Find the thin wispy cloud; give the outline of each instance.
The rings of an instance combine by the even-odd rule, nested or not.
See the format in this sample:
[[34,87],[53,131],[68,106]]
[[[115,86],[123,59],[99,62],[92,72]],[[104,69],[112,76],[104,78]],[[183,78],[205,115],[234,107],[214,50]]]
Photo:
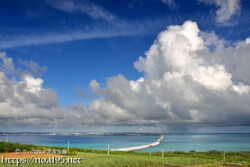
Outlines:
[[[86,14],[96,21],[92,24],[87,26],[80,27],[81,23],[74,28],[70,28],[65,31],[60,31],[60,30],[56,32],[52,31],[48,32],[39,32],[27,33],[11,35],[0,34],[0,49],[4,49],[9,48],[26,46],[35,45],[39,45],[60,43],[73,41],[80,40],[92,39],[105,38],[109,38],[121,36],[132,36],[143,35],[155,30],[156,29],[161,26],[166,18],[160,19],[150,20],[146,19],[138,21],[127,21],[120,19],[114,15],[100,7],[87,1],[81,1],[65,0],[61,1],[57,0],[46,0],[45,2],[53,8],[66,12],[79,12],[82,14]],[[95,20],[99,18],[101,20]]]
[[129,36],[138,35],[139,32],[121,31],[95,31],[91,32],[79,31],[75,31],[77,32],[57,33],[46,33],[41,35],[36,34],[32,35],[24,35],[10,36],[5,38],[5,40],[1,40],[0,43],[0,49],[4,49],[9,48],[24,46],[35,45],[49,44],[56,43],[68,42],[78,40],[92,39],[101,38],[107,38],[121,36]]
[[92,18],[95,19],[101,19],[109,21],[115,20],[114,19],[117,17],[99,6],[86,1],[76,2],[72,0],[46,0],[47,4],[54,8],[67,12],[80,12],[86,14]]
[[0,49],[5,49],[9,48],[26,46],[35,45],[54,44],[58,43],[69,42],[79,40],[95,39],[104,38],[109,38],[123,36],[138,36],[147,34],[153,31],[162,26],[163,22],[166,18],[162,19],[157,19],[153,21],[151,20],[143,20],[140,22],[136,22],[138,21],[132,22],[119,21],[110,24],[108,23],[100,25],[93,25],[92,28],[83,28],[82,30],[76,29],[78,30],[71,30],[64,32],[53,32],[32,34],[14,35],[10,35],[8,36],[4,35],[0,35]]
[[236,23],[231,20],[232,16],[240,14],[241,10],[240,0],[199,0],[199,1],[209,5],[214,5],[219,8],[216,11],[216,22],[222,25],[227,26],[231,26],[235,24]]
[[174,0],[161,0],[161,2],[168,6],[169,6],[170,9],[177,9],[177,6]]
[[163,3],[163,4],[168,6],[169,8],[173,10],[177,10],[178,9],[178,5],[176,4],[175,0],[132,0],[129,4],[129,6],[127,7],[131,8],[135,8],[133,7],[140,5],[138,6],[142,6],[147,2],[154,1],[158,2],[156,1]]

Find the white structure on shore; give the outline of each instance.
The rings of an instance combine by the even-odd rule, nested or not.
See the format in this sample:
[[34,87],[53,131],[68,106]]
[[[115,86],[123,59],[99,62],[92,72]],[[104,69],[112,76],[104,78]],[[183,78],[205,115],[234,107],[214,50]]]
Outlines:
[[138,146],[126,148],[116,149],[110,150],[113,151],[122,151],[126,152],[129,151],[133,151],[146,148],[152,147],[160,144],[161,140],[163,140],[163,135],[161,135],[159,139],[155,142],[147,145]]

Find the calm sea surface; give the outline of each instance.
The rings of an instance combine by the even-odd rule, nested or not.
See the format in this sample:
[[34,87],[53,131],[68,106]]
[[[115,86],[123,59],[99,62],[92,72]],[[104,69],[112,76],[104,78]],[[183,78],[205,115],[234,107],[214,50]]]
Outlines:
[[[250,151],[250,134],[168,134],[164,135],[164,139],[160,145],[146,149],[138,150],[138,152],[155,152],[164,150],[165,151],[191,151],[189,150],[202,151],[216,150],[225,151]],[[66,147],[69,140],[70,144],[70,147],[86,148],[107,150],[108,145],[110,145],[110,149],[114,149],[149,144],[155,142],[160,136],[76,136],[44,135],[9,135],[9,142],[16,142],[24,144],[30,144],[52,146],[62,146]],[[0,135],[0,141],[6,141],[6,136]]]

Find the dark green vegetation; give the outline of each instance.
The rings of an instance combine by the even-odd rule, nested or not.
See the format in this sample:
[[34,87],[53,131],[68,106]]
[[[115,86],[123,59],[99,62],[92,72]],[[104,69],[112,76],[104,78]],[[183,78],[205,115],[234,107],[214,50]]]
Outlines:
[[35,149],[39,147],[38,146],[27,144],[11,143],[4,142],[0,142],[0,153],[9,152],[14,152],[16,148],[18,148],[22,150],[25,150],[30,151]]
[[[68,156],[73,157],[77,157],[82,158],[82,164],[46,164],[33,164],[28,166],[76,166],[85,166],[116,167],[120,167],[149,166],[162,166],[165,164],[171,164],[193,166],[220,166],[224,161],[224,152],[217,151],[199,152],[192,151],[188,152],[177,151],[173,152],[165,152],[163,158],[161,152],[151,153],[120,152],[110,152],[110,155],[107,155],[107,151],[99,150],[88,149],[74,148],[70,148],[70,152]],[[0,152],[13,152],[17,148],[24,150],[31,151],[37,149],[41,150],[56,149],[62,149],[62,147],[37,146],[33,145],[24,145],[16,143],[12,143],[0,142]],[[250,165],[250,152],[225,152],[225,162],[230,163],[238,163],[243,164],[246,166]],[[27,165],[23,164],[19,165],[22,166],[27,166]],[[13,164],[7,166],[17,166]],[[0,166],[4,166],[1,162]]]

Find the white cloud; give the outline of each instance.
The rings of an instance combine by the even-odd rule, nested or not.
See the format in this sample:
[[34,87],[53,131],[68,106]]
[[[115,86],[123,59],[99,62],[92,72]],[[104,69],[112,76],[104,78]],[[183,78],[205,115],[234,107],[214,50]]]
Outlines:
[[[42,80],[39,78],[34,78],[31,76],[25,77],[24,81],[17,81],[9,80],[4,73],[0,72],[0,118],[2,119],[1,124],[8,122],[16,126],[18,124],[23,122],[22,126],[29,125],[33,123],[29,121],[35,119],[42,124],[43,120],[46,125],[48,120],[53,119],[59,118],[63,118],[64,116],[63,112],[60,111],[62,110],[57,104],[57,95],[51,90],[47,90],[42,88]],[[4,125],[0,125],[4,127]]]
[[247,38],[245,41],[246,44],[250,44],[250,38]]
[[[94,92],[109,99],[114,104],[135,115],[129,122],[136,124],[146,124],[146,122],[153,124],[163,124],[172,127],[181,126],[181,128],[198,125],[201,126],[229,126],[233,122],[238,125],[247,124],[250,118],[249,104],[245,102],[250,99],[249,92],[250,86],[245,83],[233,81],[234,75],[227,71],[230,70],[223,65],[223,57],[230,59],[230,55],[234,52],[238,52],[238,46],[227,48],[221,40],[213,33],[213,40],[221,44],[221,49],[210,51],[209,46],[212,43],[203,39],[196,23],[188,21],[181,26],[169,26],[167,30],[161,32],[158,36],[154,43],[146,53],[146,58],[140,57],[138,61],[134,64],[138,70],[145,73],[145,76],[135,81],[129,81],[121,75],[115,76],[107,80],[107,87],[101,89],[96,81],[91,81],[91,86]],[[245,43],[242,47],[245,49],[250,48]],[[237,66],[237,61],[233,63]]]
[[[3,61],[2,67],[10,66],[13,73],[7,77],[4,71],[0,70],[0,116],[1,120],[0,124],[1,128],[22,127],[28,125],[34,128],[43,125],[49,126],[49,124],[55,124],[57,121],[49,121],[52,119],[62,119],[65,115],[62,108],[58,105],[57,100],[57,96],[53,90],[45,89],[42,86],[43,80],[40,78],[34,78],[30,73],[22,74],[21,72],[22,77],[20,81],[16,81],[16,76],[18,69],[15,69],[11,58],[10,58],[4,53],[0,53],[2,59],[6,59],[9,61]],[[9,78],[9,76],[14,76],[13,78]]]
[[[122,126],[148,127],[163,128],[170,130],[183,129],[187,130],[191,128],[194,130],[200,127],[237,126],[249,126],[250,118],[250,106],[249,102],[250,98],[250,82],[248,73],[250,65],[249,54],[250,47],[249,43],[245,41],[240,41],[233,46],[227,46],[213,33],[204,37],[200,31],[196,23],[191,21],[187,21],[182,25],[170,26],[159,34],[157,38],[147,52],[145,57],[140,57],[134,64],[137,69],[145,74],[137,80],[127,80],[122,74],[108,78],[106,83],[106,87],[101,88],[99,83],[95,80],[90,81],[90,86],[95,94],[100,97],[89,103],[87,108],[84,103],[70,106],[66,109],[62,109],[58,104],[57,99],[57,95],[51,90],[44,89],[42,86],[43,80],[40,78],[36,78],[31,75],[24,75],[21,81],[15,81],[8,79],[6,75],[2,72],[0,74],[0,118],[4,120],[0,124],[6,127],[4,123],[7,120],[15,120],[12,126],[31,125],[38,123],[49,124],[45,126],[52,126],[68,128],[72,127],[101,126],[115,126],[118,128]],[[213,45],[211,40],[221,44],[221,49],[211,50],[210,45]],[[8,58],[3,52],[2,57]],[[23,121],[27,119],[28,123]]]
[[[234,86],[231,79],[232,78],[231,74],[226,71],[223,65],[218,64],[210,65],[196,52],[205,49],[205,44],[202,38],[198,36],[199,30],[196,24],[190,21],[186,21],[182,26],[170,26],[167,31],[164,31],[159,34],[158,39],[146,54],[147,55],[146,59],[138,59],[140,60],[134,64],[140,71],[144,71],[150,77],[154,79],[162,79],[167,82],[176,79],[181,78],[184,76],[191,76],[193,80],[209,88],[217,90],[224,90],[230,87]],[[158,68],[160,60],[161,60],[160,68]]]
[[39,93],[40,90],[41,92],[43,80],[40,78],[33,78],[32,76],[26,75],[25,74],[23,81],[24,80],[25,85],[26,83],[26,91],[33,93]]
[[241,0],[200,0],[198,1],[203,2],[210,5],[215,5],[219,8],[216,12],[216,21],[221,24],[227,26],[233,25],[234,23],[235,22],[230,22],[230,18],[231,19],[233,15],[239,15],[241,10],[240,1]]

